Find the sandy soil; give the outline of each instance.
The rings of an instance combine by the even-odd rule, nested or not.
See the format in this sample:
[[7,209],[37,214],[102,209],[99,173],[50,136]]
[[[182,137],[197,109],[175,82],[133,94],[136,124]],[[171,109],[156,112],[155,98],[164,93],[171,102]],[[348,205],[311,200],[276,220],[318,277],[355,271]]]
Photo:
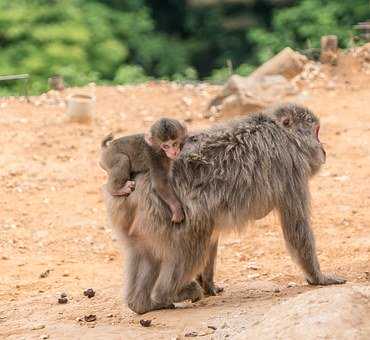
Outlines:
[[[180,338],[192,331],[205,338],[211,338],[214,331],[209,326],[226,329],[229,315],[240,315],[241,329],[252,326],[274,305],[280,301],[318,287],[309,287],[286,251],[277,218],[273,214],[249,227],[245,235],[227,235],[222,240],[219,251],[216,281],[226,289],[222,295],[205,299],[195,304],[184,304],[175,310],[153,312],[140,317],[131,312],[122,302],[122,260],[118,243],[108,226],[100,189],[107,177],[97,164],[100,138],[114,130],[118,135],[143,131],[156,118],[164,115],[181,118],[192,117],[190,128],[200,128],[212,124],[199,116],[219,88],[210,86],[182,86],[166,83],[153,83],[134,87],[88,87],[84,89],[69,89],[64,95],[84,91],[96,91],[97,103],[96,118],[89,126],[66,121],[64,104],[54,103],[45,96],[32,99],[32,103],[28,103],[19,98],[0,99],[0,186],[0,338],[19,339],[163,339]],[[324,271],[334,272],[345,277],[351,282],[369,282],[370,232],[370,77],[359,72],[359,65],[349,58],[342,57],[337,67],[329,67],[325,72],[335,83],[322,80],[283,100],[298,101],[307,105],[319,115],[322,123],[321,136],[327,151],[327,163],[317,177],[312,180],[312,219],[321,265]],[[66,292],[69,300],[67,304],[58,304],[57,300],[61,292]],[[82,294],[87,287],[96,290],[96,296],[89,299]],[[140,319],[152,319],[152,326],[146,329],[138,323]],[[96,314],[96,322],[85,322],[84,315]],[[48,270],[48,275],[39,276]]]

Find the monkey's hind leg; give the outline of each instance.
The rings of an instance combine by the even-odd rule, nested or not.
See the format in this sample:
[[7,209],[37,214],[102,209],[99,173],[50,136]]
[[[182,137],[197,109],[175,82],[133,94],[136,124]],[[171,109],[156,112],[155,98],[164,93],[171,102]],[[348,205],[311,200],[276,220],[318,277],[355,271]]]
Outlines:
[[125,265],[126,267],[126,285],[125,298],[130,309],[138,314],[143,314],[159,308],[153,305],[150,295],[159,273],[159,264],[147,254],[142,254],[135,248],[129,248]]
[[174,302],[181,302],[187,300],[191,300],[192,303],[196,302],[202,299],[203,297],[203,293],[202,288],[197,281],[192,281],[192,282],[181,289],[179,293],[175,296]]
[[108,190],[112,196],[127,196],[132,193],[135,189],[135,182],[129,180],[130,176],[131,167],[129,158],[125,155],[120,153],[116,155],[112,161],[113,165],[110,171],[107,186]]
[[224,290],[223,287],[220,287],[214,284],[214,278],[215,262],[217,257],[218,239],[210,245],[210,249],[208,254],[208,258],[206,266],[203,272],[197,276],[197,280],[201,286],[204,290],[206,295],[214,296],[220,293]]
[[179,301],[179,299],[176,299],[177,295],[177,292],[180,292],[184,281],[181,266],[176,260],[172,259],[168,261],[162,261],[161,266],[160,272],[151,294],[151,299],[153,303],[156,308],[167,308],[163,306],[168,306],[172,305],[175,300]]

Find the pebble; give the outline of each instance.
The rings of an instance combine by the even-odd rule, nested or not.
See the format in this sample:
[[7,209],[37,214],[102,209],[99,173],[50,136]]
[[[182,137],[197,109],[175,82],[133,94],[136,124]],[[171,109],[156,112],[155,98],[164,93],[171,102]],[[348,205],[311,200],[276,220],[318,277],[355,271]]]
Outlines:
[[229,325],[225,322],[221,325],[221,329],[229,328]]
[[39,277],[41,278],[45,278],[49,276],[50,272],[50,271],[48,268],[45,272],[41,273]]
[[91,314],[89,315],[84,316],[84,320],[87,322],[91,322],[96,321],[96,315]]
[[297,283],[293,282],[289,282],[287,285],[288,288],[296,287],[297,285]]
[[33,330],[40,330],[45,328],[46,326],[43,324],[38,325],[34,326],[30,329]]
[[61,293],[59,298],[58,299],[58,303],[61,304],[66,304],[68,301],[67,294],[65,293]]
[[249,262],[247,266],[248,269],[257,270],[259,269],[259,266],[255,263],[257,262]]
[[66,304],[68,301],[68,299],[64,297],[60,297],[59,299],[58,297],[58,303],[61,304]]
[[150,327],[151,325],[152,320],[141,319],[139,322],[142,327]]
[[192,331],[185,333],[185,335],[183,336],[188,337],[196,337],[198,336],[198,332],[194,331]]
[[89,288],[84,291],[84,295],[88,297],[89,298],[91,298],[95,296],[95,291],[91,288]]

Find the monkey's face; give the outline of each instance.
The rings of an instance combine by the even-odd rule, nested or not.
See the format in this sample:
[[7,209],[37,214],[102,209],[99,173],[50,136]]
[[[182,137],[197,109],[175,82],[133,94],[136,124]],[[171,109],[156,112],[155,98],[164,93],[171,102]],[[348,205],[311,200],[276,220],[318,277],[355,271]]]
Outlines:
[[290,104],[277,109],[274,113],[275,117],[278,121],[284,128],[289,130],[295,133],[308,136],[313,139],[318,147],[316,150],[314,157],[315,168],[320,166],[325,163],[326,159],[326,153],[324,148],[319,138],[320,124],[319,119],[315,116],[313,112],[306,108],[294,104]]
[[160,148],[164,151],[166,155],[169,159],[173,160],[177,159],[181,151],[182,143],[180,140],[176,139],[174,140],[170,140],[163,142],[160,144]]

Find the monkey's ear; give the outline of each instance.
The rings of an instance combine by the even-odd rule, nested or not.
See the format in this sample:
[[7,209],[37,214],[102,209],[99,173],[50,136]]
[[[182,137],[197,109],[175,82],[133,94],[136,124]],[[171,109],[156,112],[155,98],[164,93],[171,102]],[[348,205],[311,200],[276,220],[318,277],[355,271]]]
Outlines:
[[153,136],[152,138],[151,134],[148,134],[148,133],[144,135],[144,137],[145,141],[148,145],[153,146]]

